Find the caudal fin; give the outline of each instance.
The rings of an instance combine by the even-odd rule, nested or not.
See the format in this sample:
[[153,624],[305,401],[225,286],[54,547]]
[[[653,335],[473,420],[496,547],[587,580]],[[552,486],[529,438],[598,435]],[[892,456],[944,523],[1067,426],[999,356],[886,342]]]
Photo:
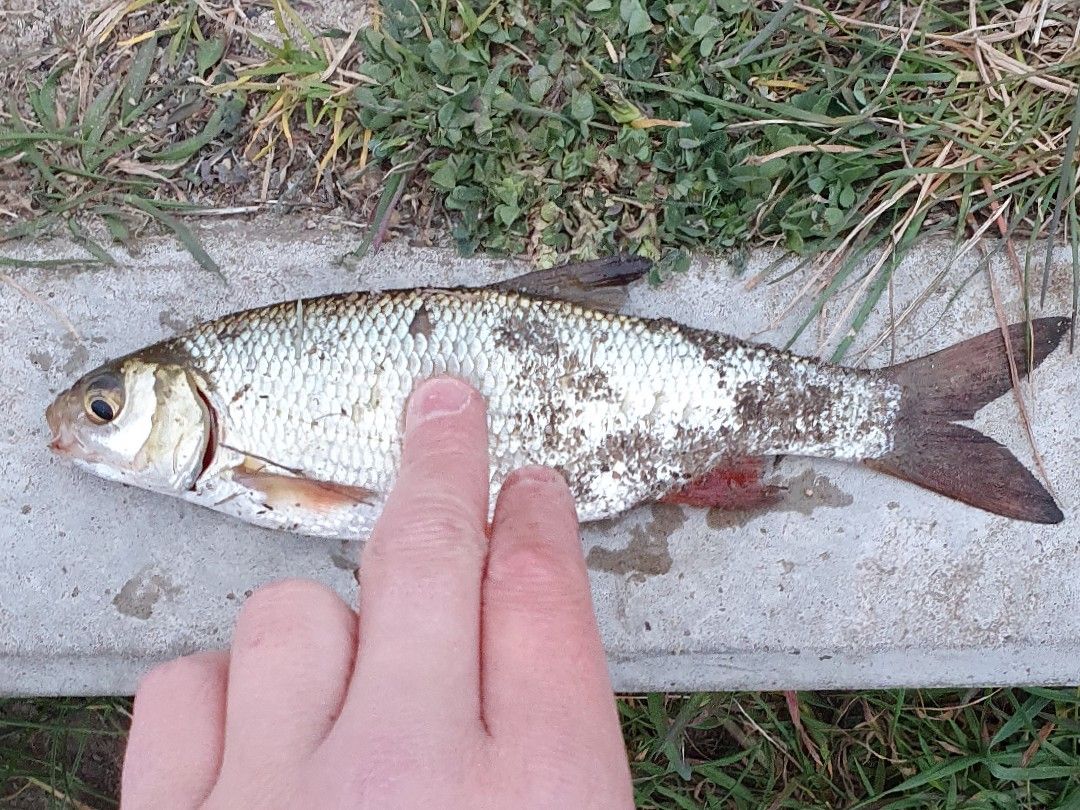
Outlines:
[[[902,396],[894,449],[890,454],[865,462],[871,467],[987,511],[1020,520],[1048,524],[1060,523],[1064,517],[1050,493],[1008,449],[989,437],[954,421],[971,419],[980,408],[1006,393],[1012,386],[1005,341],[999,329],[924,357],[885,370],[901,386]],[[1020,376],[1039,365],[1054,349],[1071,326],[1069,318],[1043,318],[1032,321],[1030,334],[1026,322],[1008,327],[1009,343]]]

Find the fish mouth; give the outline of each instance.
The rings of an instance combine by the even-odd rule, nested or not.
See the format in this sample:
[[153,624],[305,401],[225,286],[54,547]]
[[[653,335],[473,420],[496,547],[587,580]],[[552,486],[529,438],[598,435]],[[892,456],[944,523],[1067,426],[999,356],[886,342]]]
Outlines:
[[61,414],[61,401],[58,397],[46,408],[45,418],[52,436],[48,446],[50,450],[61,455],[69,455],[78,445],[77,440],[70,431],[65,429]]

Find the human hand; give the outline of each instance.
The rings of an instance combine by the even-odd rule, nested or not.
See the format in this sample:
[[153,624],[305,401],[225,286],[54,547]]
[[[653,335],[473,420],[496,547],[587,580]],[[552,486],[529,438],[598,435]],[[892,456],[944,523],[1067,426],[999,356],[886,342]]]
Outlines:
[[421,384],[408,405],[400,476],[362,557],[359,618],[333,591],[310,580],[288,580],[261,588],[248,599],[237,621],[231,652],[201,653],[153,669],[139,686],[123,774],[122,808],[146,808],[560,808],[632,808],[628,769],[604,656],[592,608],[572,497],[560,475],[541,467],[513,473],[499,494],[492,526],[488,532],[488,442],[484,402],[478,393],[457,380],[441,378]]

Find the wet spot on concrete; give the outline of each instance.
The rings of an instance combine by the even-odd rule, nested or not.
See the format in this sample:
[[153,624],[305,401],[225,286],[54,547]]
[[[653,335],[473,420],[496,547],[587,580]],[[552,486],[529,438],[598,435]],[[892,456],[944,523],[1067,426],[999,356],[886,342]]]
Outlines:
[[725,510],[714,508],[709,510],[706,516],[707,525],[711,528],[721,530],[742,527],[758,516],[770,512],[797,512],[804,515],[809,515],[818,508],[823,507],[833,508],[847,506],[853,503],[853,497],[839,489],[832,481],[810,469],[797,476],[786,481],[776,482],[786,490],[786,494],[776,503],[764,507],[741,510]]
[[338,551],[330,553],[330,558],[332,563],[338,569],[351,572],[355,574],[359,568],[358,564],[360,553],[361,544],[357,541],[342,540]]
[[34,366],[45,372],[49,371],[52,366],[54,359],[52,355],[46,352],[35,352],[28,352],[28,358]]
[[589,569],[628,576],[635,581],[642,581],[647,577],[665,574],[671,569],[672,563],[668,542],[670,535],[685,523],[686,515],[680,506],[654,503],[650,508],[652,517],[643,525],[636,525],[629,527],[630,540],[626,548],[613,550],[594,546],[586,557]]
[[342,570],[351,571],[355,571],[358,567],[355,561],[338,553],[330,553],[331,560],[335,567]]
[[187,331],[193,325],[190,321],[180,318],[174,310],[168,309],[160,312],[158,318],[159,325],[175,334]]
[[64,336],[62,343],[63,348],[70,352],[69,356],[66,362],[61,366],[61,370],[67,375],[73,375],[85,371],[90,357],[89,352],[84,343],[77,341],[72,335],[68,334]]
[[180,589],[165,575],[156,571],[150,566],[141,570],[124,584],[112,601],[121,614],[143,620],[149,619],[153,612],[154,607],[162,597],[174,597],[180,594]]

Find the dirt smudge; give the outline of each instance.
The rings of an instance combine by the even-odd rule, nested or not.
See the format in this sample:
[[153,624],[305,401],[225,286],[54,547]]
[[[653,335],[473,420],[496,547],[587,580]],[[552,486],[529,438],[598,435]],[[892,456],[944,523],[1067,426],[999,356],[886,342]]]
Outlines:
[[359,561],[362,544],[354,540],[341,540],[339,549],[330,553],[330,560],[337,569],[354,572],[359,568]]
[[331,552],[330,558],[333,565],[338,569],[351,572],[355,572],[358,568],[358,564],[356,560],[335,552]]
[[426,338],[430,338],[432,333],[432,321],[425,305],[422,304],[415,312],[408,328],[409,334],[414,337],[421,335]]
[[337,569],[351,573],[358,581],[359,571],[359,564],[363,543],[355,540],[342,540],[337,551],[330,551],[330,561]]

